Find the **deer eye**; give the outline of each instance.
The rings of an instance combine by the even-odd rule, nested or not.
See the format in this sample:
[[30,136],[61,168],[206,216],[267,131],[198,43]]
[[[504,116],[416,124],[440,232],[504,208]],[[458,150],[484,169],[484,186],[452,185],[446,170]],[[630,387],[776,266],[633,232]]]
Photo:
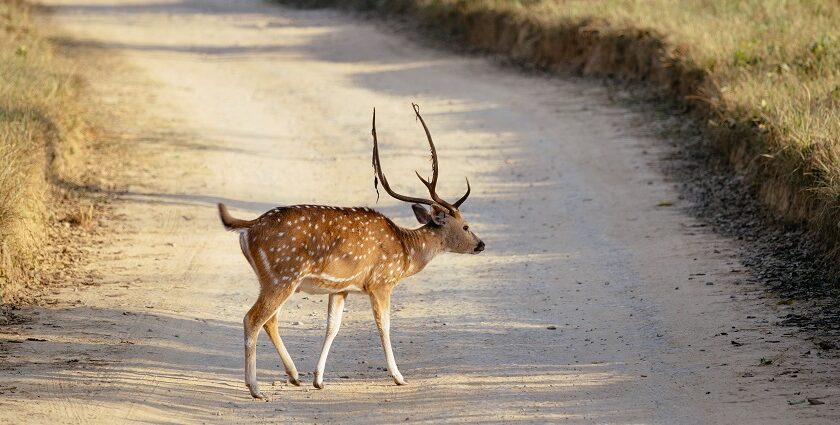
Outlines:
[[463,228],[463,230],[467,231],[469,230],[469,226],[467,225],[466,224]]

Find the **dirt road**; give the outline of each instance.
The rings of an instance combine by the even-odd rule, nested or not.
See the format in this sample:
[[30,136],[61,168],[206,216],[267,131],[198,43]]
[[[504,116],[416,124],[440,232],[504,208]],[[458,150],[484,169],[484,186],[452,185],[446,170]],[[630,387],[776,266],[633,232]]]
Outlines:
[[[55,296],[56,305],[31,310],[35,321],[1,330],[0,423],[251,423],[274,422],[361,423],[431,422],[636,423],[828,423],[840,420],[837,367],[791,329],[773,325],[788,307],[769,299],[738,262],[730,242],[710,233],[683,212],[673,185],[657,172],[656,162],[665,144],[646,134],[639,115],[610,103],[603,89],[584,83],[522,75],[481,58],[465,58],[419,45],[387,29],[331,11],[298,11],[255,1],[48,0],[55,10],[49,19],[76,49],[102,51],[122,68],[90,70],[103,109],[133,111],[109,129],[133,143],[155,165],[125,172],[130,186],[115,206],[121,218],[91,252],[100,284],[80,289],[72,282]],[[412,171],[429,167],[422,131],[411,114],[411,101],[419,103],[437,141],[442,168],[440,193],[461,194],[464,174],[473,182],[473,194],[463,210],[488,249],[480,256],[444,256],[396,289],[392,329],[397,361],[410,386],[396,387],[388,376],[366,296],[352,296],[327,366],[326,390],[316,390],[310,385],[325,326],[325,297],[295,295],[282,312],[281,332],[306,385],[287,385],[279,359],[263,333],[258,344],[258,376],[271,402],[252,401],[243,383],[242,318],[258,291],[255,277],[239,251],[236,235],[221,230],[214,203],[224,201],[238,216],[251,218],[276,205],[303,203],[375,207],[405,226],[414,224],[409,206],[383,196],[377,205],[370,163],[370,111],[376,106],[384,168],[398,191],[421,194]],[[805,398],[818,398],[826,404],[810,405]]]

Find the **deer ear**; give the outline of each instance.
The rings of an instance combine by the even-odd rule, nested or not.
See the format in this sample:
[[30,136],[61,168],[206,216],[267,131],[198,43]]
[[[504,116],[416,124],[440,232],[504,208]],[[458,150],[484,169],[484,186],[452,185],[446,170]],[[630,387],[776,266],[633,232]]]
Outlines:
[[443,225],[445,221],[445,218],[447,214],[447,210],[435,204],[431,206],[432,208],[431,218],[434,223],[438,225]]
[[417,218],[418,222],[425,225],[432,221],[432,217],[426,208],[419,204],[412,204],[412,208],[416,218]]

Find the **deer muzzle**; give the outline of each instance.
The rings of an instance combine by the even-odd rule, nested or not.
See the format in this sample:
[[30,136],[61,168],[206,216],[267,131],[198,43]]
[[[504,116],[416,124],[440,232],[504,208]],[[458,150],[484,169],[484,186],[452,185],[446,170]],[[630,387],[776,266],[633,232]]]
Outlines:
[[480,252],[484,251],[485,247],[485,243],[483,241],[479,241],[478,245],[475,247],[473,252],[476,254],[480,253]]

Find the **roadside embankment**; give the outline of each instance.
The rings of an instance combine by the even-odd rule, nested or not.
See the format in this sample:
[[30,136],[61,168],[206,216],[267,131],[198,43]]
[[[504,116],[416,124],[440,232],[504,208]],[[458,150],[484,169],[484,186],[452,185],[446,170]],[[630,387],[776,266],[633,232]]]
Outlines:
[[67,279],[73,271],[71,266],[79,257],[79,247],[69,241],[93,229],[97,206],[83,195],[83,189],[90,181],[90,145],[87,141],[92,137],[81,81],[75,76],[73,63],[56,52],[53,46],[39,32],[31,17],[32,7],[24,1],[0,1],[0,129],[0,304],[30,302],[49,282]]

